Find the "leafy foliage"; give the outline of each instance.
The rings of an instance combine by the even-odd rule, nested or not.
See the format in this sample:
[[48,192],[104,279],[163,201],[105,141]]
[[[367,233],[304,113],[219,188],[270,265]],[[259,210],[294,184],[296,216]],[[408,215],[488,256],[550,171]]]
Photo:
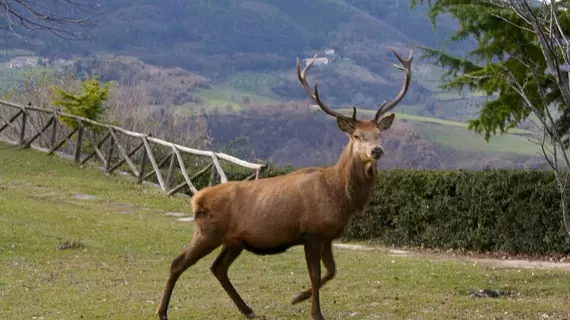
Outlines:
[[[468,38],[474,38],[478,44],[466,57],[462,58],[445,53],[438,49],[424,47],[424,57],[433,59],[447,71],[443,75],[448,81],[442,87],[457,89],[470,88],[484,91],[490,98],[483,106],[477,119],[471,120],[469,128],[479,133],[484,133],[487,140],[498,130],[503,133],[519,124],[531,114],[527,103],[512,86],[513,81],[524,85],[524,92],[534,106],[543,106],[539,92],[540,87],[547,92],[545,104],[555,103],[560,109],[563,104],[562,97],[552,74],[548,73],[546,64],[535,33],[526,27],[526,22],[510,8],[479,0],[438,0],[434,1],[412,0],[412,6],[426,2],[430,3],[428,14],[435,26],[435,18],[441,15],[451,15],[459,21],[461,27],[450,36],[450,41],[458,41]],[[563,25],[569,26],[570,14],[564,11],[560,18]],[[538,16],[540,10],[537,6],[534,10]]]
[[374,239],[390,245],[409,245],[448,249],[464,249],[478,251],[503,251],[513,253],[570,253],[570,242],[559,216],[560,206],[559,195],[555,187],[554,173],[547,171],[525,171],[487,170],[478,172],[460,171],[441,172],[436,171],[392,170],[382,172],[379,177],[374,196],[366,213],[353,219],[347,234],[348,239]]
[[[97,121],[104,115],[105,111],[103,103],[109,98],[110,83],[105,83],[101,88],[99,81],[95,78],[87,78],[81,82],[82,91],[78,93],[72,93],[54,86],[54,94],[55,96],[52,103],[57,106],[61,106],[65,112],[92,120]],[[78,123],[73,119],[66,117],[62,117],[62,120],[65,124],[74,129],[78,127]],[[84,124],[94,130],[100,129],[98,127]]]

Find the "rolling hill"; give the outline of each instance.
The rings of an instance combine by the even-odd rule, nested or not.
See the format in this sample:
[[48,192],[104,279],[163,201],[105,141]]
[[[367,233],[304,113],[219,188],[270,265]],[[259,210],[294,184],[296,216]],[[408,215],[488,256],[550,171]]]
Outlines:
[[[248,73],[275,79],[265,91],[282,99],[300,98],[293,75],[296,57],[307,58],[328,48],[336,50],[329,67],[314,71],[321,81],[322,89],[334,105],[358,103],[367,108],[391,95],[399,87],[398,72],[390,66],[395,60],[388,48],[392,46],[405,55],[407,48],[420,44],[438,47],[444,45],[446,38],[456,28],[456,22],[450,19],[440,19],[437,30],[433,31],[424,6],[411,10],[408,2],[399,0],[315,0],[308,2],[300,0],[283,1],[277,0],[220,1],[144,0],[131,1],[121,0],[101,0],[100,4],[110,10],[100,20],[97,28],[90,29],[86,35],[94,37],[93,41],[68,41],[40,32],[30,34],[31,41],[24,43],[18,39],[10,39],[9,46],[27,48],[42,56],[73,57],[96,56],[102,52],[136,57],[147,63],[164,67],[180,67],[208,78],[223,88],[227,82]],[[412,104],[426,105],[432,92],[429,85],[434,79],[424,77],[438,74],[417,56],[414,68],[416,73],[408,101]],[[454,52],[465,52],[471,45],[470,40],[449,48]]]
[[[391,66],[396,60],[388,48],[393,47],[403,55],[407,54],[407,49],[419,44],[435,47],[443,46],[447,37],[456,28],[456,22],[449,19],[439,19],[437,30],[433,30],[423,6],[411,11],[408,1],[388,0],[317,0],[311,1],[247,0],[193,1],[171,0],[156,1],[146,0],[100,0],[101,5],[111,9],[100,19],[98,27],[89,31],[94,40],[85,42],[69,42],[40,32],[29,34],[31,41],[25,43],[15,38],[9,38],[10,52],[5,51],[4,62],[14,56],[30,54],[52,58],[74,58],[77,72],[96,70],[105,81],[114,80],[124,85],[144,85],[158,107],[174,108],[182,115],[200,112],[241,116],[241,121],[256,118],[247,111],[265,105],[278,105],[282,103],[306,103],[307,99],[294,74],[296,58],[309,58],[316,53],[328,59],[328,64],[312,68],[309,77],[310,82],[319,81],[321,95],[328,105],[342,109],[354,104],[365,112],[372,112],[383,100],[392,98],[400,88],[402,73]],[[483,154],[528,157],[536,155],[536,146],[528,142],[528,132],[515,132],[486,144],[480,136],[467,131],[465,121],[477,114],[475,106],[486,98],[475,92],[446,92],[439,89],[439,70],[420,57],[420,53],[416,51],[410,90],[396,111],[408,123],[423,145],[434,143],[429,152],[479,152]],[[11,87],[22,75],[14,70],[1,69],[0,78]],[[227,121],[210,117],[209,121],[219,141],[229,141],[221,126],[214,123]],[[295,154],[308,145],[294,143],[300,150],[288,147],[264,155],[271,157],[281,154]],[[469,50],[473,43],[467,40],[449,47],[450,51],[461,54]],[[296,164],[320,164],[331,156],[315,153],[315,161],[291,159]],[[255,147],[258,151],[276,146],[260,135]],[[308,144],[322,149],[323,142],[317,139]],[[239,129],[235,136],[257,136]],[[438,167],[460,166],[454,160]],[[287,133],[283,133],[275,139],[287,140]]]

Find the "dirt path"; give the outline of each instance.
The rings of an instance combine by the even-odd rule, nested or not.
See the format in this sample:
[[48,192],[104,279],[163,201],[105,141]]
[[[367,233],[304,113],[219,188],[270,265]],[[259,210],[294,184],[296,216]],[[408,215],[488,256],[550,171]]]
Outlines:
[[389,256],[400,257],[420,258],[428,260],[446,260],[469,263],[490,265],[495,267],[510,268],[544,269],[551,269],[570,270],[570,262],[558,262],[531,260],[519,259],[499,259],[491,258],[471,257],[463,254],[449,253],[429,253],[412,250],[406,250],[394,249],[383,247],[378,247],[341,243],[335,243],[334,246],[340,249],[362,251],[372,251],[383,252],[389,255]]

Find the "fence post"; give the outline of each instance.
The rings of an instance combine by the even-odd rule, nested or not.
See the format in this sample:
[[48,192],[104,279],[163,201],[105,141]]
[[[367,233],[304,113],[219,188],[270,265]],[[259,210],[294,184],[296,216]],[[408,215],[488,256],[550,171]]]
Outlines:
[[137,178],[137,182],[138,184],[142,183],[142,182],[144,175],[144,171],[145,171],[148,159],[146,148],[143,147],[142,154],[141,164],[140,168],[139,175]]
[[56,143],[57,131],[57,127],[58,117],[56,112],[54,110],[53,119],[51,132],[50,143],[50,149],[56,148],[55,147]]
[[76,144],[74,159],[75,163],[79,163],[80,162],[82,147],[84,128],[84,127],[81,121],[78,121],[78,128]]
[[[51,129],[50,136],[48,155],[54,154],[60,147],[69,141],[70,146],[74,146],[75,150],[65,150],[59,155],[73,156],[75,163],[86,163],[95,155],[105,163],[105,170],[108,174],[125,162],[129,165],[138,183],[155,174],[163,192],[170,194],[174,193],[188,185],[191,194],[197,192],[192,180],[211,170],[209,185],[214,185],[227,182],[227,177],[218,158],[218,154],[211,151],[198,150],[178,145],[159,139],[154,138],[150,139],[151,135],[146,135],[63,112],[59,110],[20,105],[0,100],[0,107],[6,107],[15,109],[19,111],[7,121],[2,117],[5,123],[0,126],[0,132],[9,126],[14,130],[16,135],[10,143],[23,148],[28,147],[45,132]],[[210,156],[213,164],[210,164],[191,177],[188,174],[181,152],[202,156]],[[108,129],[110,133],[95,145],[94,150],[82,159],[83,142],[92,143],[92,138],[88,133],[91,125]],[[26,131],[28,123],[37,130],[35,120],[32,116],[31,111],[54,115],[38,132],[31,131],[31,138],[26,142]],[[142,144],[129,152],[121,145],[113,130],[117,131],[134,138],[142,138]],[[173,150],[171,154],[166,156],[158,165],[149,144],[149,140],[159,145],[170,146]],[[258,170],[253,175],[257,180],[264,167],[220,153],[220,157],[235,164]],[[65,127],[59,117],[72,118],[78,123],[78,127],[66,134],[67,130],[57,130]],[[172,187],[175,177],[176,161],[179,166],[185,181],[177,186]],[[141,147],[144,147],[140,164],[140,173],[131,158]],[[159,168],[170,159],[170,165],[166,184]],[[97,148],[101,148],[110,134],[111,138],[106,155]],[[12,124],[21,115],[22,117],[20,131],[17,123]],[[151,162],[153,171],[145,174],[145,169]],[[118,157],[113,155],[116,147],[120,153]],[[119,158],[119,162],[112,164],[113,158]],[[62,135],[64,138],[60,141],[56,140]],[[72,137],[77,132],[77,138]]]
[[210,177],[209,186],[212,186],[216,184],[218,179],[218,173],[215,165],[212,165],[211,169],[211,173]]
[[113,154],[114,148],[114,144],[115,142],[113,136],[110,137],[110,142],[107,155],[105,171],[107,173],[111,172],[110,171]]
[[19,142],[20,146],[24,147],[25,143],[26,121],[27,123],[27,113],[24,106],[23,108],[22,106],[22,122],[20,136],[20,140]]
[[170,156],[170,163],[167,176],[165,187],[166,191],[170,190],[172,183],[173,177],[176,161],[176,156],[174,152],[172,152]]

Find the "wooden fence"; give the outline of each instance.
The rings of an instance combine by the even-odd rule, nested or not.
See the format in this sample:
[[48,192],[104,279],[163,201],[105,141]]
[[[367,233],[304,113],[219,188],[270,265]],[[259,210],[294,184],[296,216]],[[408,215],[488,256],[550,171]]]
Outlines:
[[[120,127],[95,121],[56,110],[29,106],[24,106],[0,100],[0,139],[26,149],[32,146],[36,149],[46,152],[50,155],[55,153],[72,157],[76,164],[85,164],[88,160],[102,162],[106,173],[111,173],[120,168],[124,168],[137,179],[137,183],[153,180],[165,194],[186,193],[194,194],[198,191],[194,181],[205,174],[210,173],[209,185],[224,183],[228,181],[220,160],[225,161],[243,170],[253,171],[245,180],[258,179],[265,165],[248,162],[223,153],[195,149],[179,145],[145,134],[130,131]],[[168,163],[167,170],[160,169]],[[195,171],[191,177],[188,171]],[[180,181],[175,182],[177,175]],[[189,165],[194,170],[188,170]]]

